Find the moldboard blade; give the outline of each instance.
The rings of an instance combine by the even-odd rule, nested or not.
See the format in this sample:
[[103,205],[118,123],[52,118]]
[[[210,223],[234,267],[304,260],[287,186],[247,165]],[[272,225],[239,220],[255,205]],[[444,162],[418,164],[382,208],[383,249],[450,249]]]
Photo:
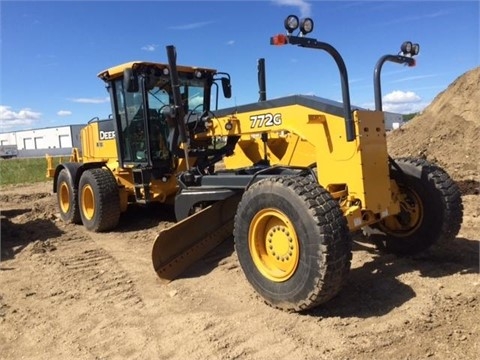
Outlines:
[[165,282],[169,282],[175,279],[191,265],[232,235],[233,227],[233,221],[239,200],[240,202],[241,195],[235,195],[223,200],[215,203],[168,228],[161,231],[155,240],[152,251],[152,260],[154,268],[161,280]]

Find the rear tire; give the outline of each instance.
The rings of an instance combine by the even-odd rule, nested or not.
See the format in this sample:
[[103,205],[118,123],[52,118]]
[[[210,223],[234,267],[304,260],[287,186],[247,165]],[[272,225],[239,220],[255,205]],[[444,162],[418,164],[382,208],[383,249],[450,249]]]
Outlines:
[[425,250],[437,242],[453,240],[459,232],[463,217],[463,208],[460,190],[456,184],[443,169],[423,159],[404,158],[395,160],[401,170],[392,169],[392,178],[396,181],[400,191],[402,212],[396,215],[385,218],[377,227],[386,235],[373,235],[373,241],[384,245],[387,251],[400,255],[411,255]]
[[58,206],[60,212],[60,216],[63,221],[67,223],[80,224],[82,223],[79,209],[78,202],[77,190],[74,185],[71,177],[66,169],[60,170],[57,180],[57,185],[56,189]]
[[242,268],[247,279],[253,287],[265,300],[268,305],[287,311],[299,311],[309,309],[327,301],[338,293],[349,271],[351,256],[351,240],[346,221],[336,201],[315,181],[308,177],[290,176],[268,178],[260,181],[251,186],[243,195],[236,214],[234,228],[235,248]]
[[97,168],[84,171],[80,179],[79,188],[79,205],[81,217],[83,224],[88,230],[96,232],[108,231],[116,227],[119,221],[120,213],[120,199],[118,187],[115,178],[112,173],[108,170]]

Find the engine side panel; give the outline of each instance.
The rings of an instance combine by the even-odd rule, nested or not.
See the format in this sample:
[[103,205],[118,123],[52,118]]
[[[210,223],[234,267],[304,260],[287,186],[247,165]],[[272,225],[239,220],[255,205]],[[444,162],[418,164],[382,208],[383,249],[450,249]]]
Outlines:
[[[267,108],[267,104],[244,106],[235,110],[245,110],[245,112],[234,111],[231,115],[224,111],[225,117],[218,117],[213,123],[209,136],[218,136],[241,135],[233,156],[225,158],[226,169],[232,169],[249,166],[267,158],[271,165],[277,164],[299,166],[317,165],[319,184],[328,189],[346,188],[351,199],[359,203],[360,209],[370,211],[377,214],[385,214],[392,204],[383,112],[355,110],[354,115],[356,134],[355,140],[350,142],[346,141],[345,122],[341,114],[342,108],[331,102],[325,103],[310,97],[296,96],[269,102],[276,107]],[[262,139],[262,133],[267,135],[266,144]]]
[[100,161],[111,162],[117,161],[118,157],[117,156],[116,135],[114,130],[113,119],[109,119],[107,120],[103,120],[91,122],[81,130],[82,157],[84,162],[91,162]]

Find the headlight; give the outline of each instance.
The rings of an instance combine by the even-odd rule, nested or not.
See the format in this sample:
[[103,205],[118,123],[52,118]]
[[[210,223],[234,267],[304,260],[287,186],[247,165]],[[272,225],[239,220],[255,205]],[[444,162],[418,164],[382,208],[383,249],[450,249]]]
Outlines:
[[401,46],[401,51],[405,54],[410,54],[412,50],[412,43],[409,41],[405,41]]
[[310,18],[306,18],[301,20],[300,29],[303,35],[305,35],[313,31],[314,25],[314,23],[312,19]]
[[418,55],[420,49],[420,45],[417,43],[416,43],[412,45],[412,55],[414,56]]
[[293,15],[290,15],[285,19],[284,24],[285,28],[289,34],[290,33],[291,33],[298,28],[299,24],[299,19],[297,16]]

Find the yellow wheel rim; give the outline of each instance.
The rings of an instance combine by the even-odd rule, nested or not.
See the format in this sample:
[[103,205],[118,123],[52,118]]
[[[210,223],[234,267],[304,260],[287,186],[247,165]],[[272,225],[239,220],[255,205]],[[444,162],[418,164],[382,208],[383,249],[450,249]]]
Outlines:
[[70,209],[70,188],[68,184],[69,183],[63,182],[60,184],[59,193],[58,191],[59,205],[62,212],[62,213],[67,214]]
[[84,215],[88,220],[92,220],[95,211],[94,200],[94,192],[91,186],[87,184],[83,187],[82,192],[82,211]]
[[423,218],[423,211],[424,213],[422,202],[420,198],[416,192],[410,189],[404,187],[400,189],[401,193],[401,197],[400,202],[401,212],[397,215],[386,218],[383,223],[384,230],[388,233],[400,237],[406,237],[416,232],[416,231],[421,225]]
[[270,280],[276,282],[282,282],[288,280],[295,272],[299,263],[300,248],[298,239],[293,225],[287,216],[277,209],[270,208],[259,211],[251,221],[248,240],[250,253],[256,267],[261,274]]

